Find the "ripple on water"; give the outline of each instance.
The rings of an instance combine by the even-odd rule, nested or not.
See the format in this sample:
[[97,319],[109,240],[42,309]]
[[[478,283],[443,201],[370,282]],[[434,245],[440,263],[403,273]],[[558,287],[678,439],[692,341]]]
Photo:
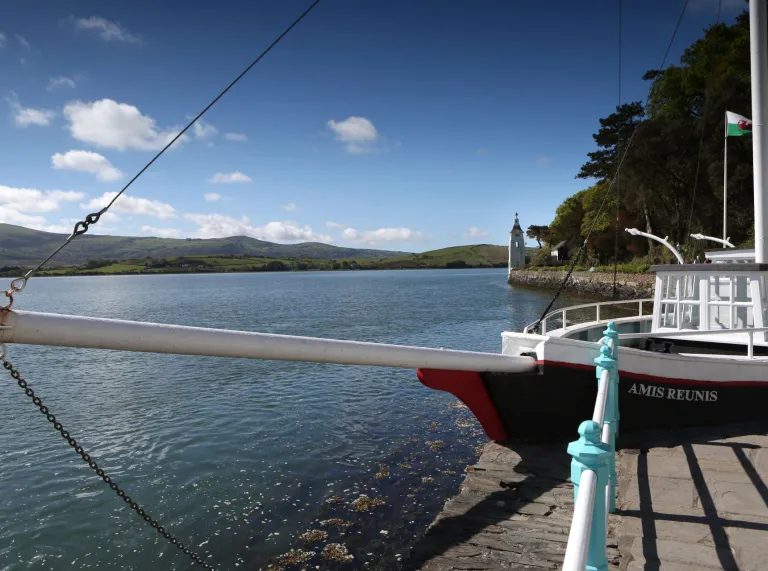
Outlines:
[[[460,480],[463,468],[457,461],[470,461],[481,435],[465,422],[468,411],[449,407],[452,397],[421,387],[413,371],[359,367],[13,346],[10,358],[59,419],[97,461],[147,511],[181,539],[224,567],[257,568],[291,549],[316,551],[312,565],[331,565],[319,556],[328,543],[342,544],[354,558],[353,567],[369,561],[368,569],[392,569]],[[33,279],[17,302],[20,309],[281,333],[498,352],[501,331],[531,322],[550,296],[529,291],[516,292],[505,285],[504,271],[355,272]],[[117,499],[60,438],[19,389],[0,392],[5,421],[0,442],[0,571],[28,569],[189,569],[188,562]],[[357,512],[349,505],[362,494],[386,502],[368,512]],[[327,539],[307,547],[298,537],[312,528],[327,532]],[[442,440],[446,447],[436,452],[423,443]],[[388,466],[388,475],[375,479],[383,463]]]

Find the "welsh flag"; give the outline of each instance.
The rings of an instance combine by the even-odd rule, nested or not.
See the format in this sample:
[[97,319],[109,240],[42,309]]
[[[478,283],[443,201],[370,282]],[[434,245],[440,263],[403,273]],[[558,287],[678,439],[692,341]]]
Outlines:
[[741,136],[753,133],[752,132],[752,121],[744,116],[728,111],[726,111],[726,137],[731,136]]

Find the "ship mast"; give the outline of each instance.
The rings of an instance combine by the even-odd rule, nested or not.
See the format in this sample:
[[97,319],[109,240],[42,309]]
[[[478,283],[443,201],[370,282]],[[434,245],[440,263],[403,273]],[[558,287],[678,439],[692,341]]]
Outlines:
[[768,61],[768,8],[766,0],[749,0],[750,24],[751,84],[752,97],[754,202],[755,232],[755,254],[757,263],[768,263],[768,232],[765,225],[768,221],[768,181],[764,169],[768,164],[768,146],[766,146],[766,126],[765,122],[768,117]]

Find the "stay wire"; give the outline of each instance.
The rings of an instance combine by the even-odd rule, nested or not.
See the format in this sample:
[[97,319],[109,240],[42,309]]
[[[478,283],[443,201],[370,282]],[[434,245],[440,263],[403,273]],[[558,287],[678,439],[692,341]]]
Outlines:
[[[616,300],[617,288],[618,247],[619,245],[619,218],[620,196],[620,177],[617,176],[616,187],[615,231],[614,248],[614,261],[613,276],[612,299]],[[621,108],[622,96],[622,0],[618,0],[618,108]],[[617,155],[621,155],[621,128],[617,132]]]
[[713,29],[715,34],[710,52],[710,71],[705,88],[705,99],[701,117],[701,126],[697,157],[694,185],[692,195],[686,235],[686,242],[690,244],[691,238],[690,233],[698,184],[705,131],[707,114],[710,104],[710,91],[709,86],[715,67],[715,56],[719,37],[717,32],[720,22],[721,14],[722,0],[718,0],[718,5],[717,16],[715,25]]
[[[637,129],[633,129],[623,153],[621,155],[616,171],[605,192],[597,213],[593,218],[585,238],[579,249],[574,257],[570,266],[558,289],[550,302],[534,325],[533,330],[538,331],[541,322],[552,307],[559,296],[566,286],[576,265],[582,254],[595,227],[607,199],[610,194],[613,187],[617,180],[621,168],[631,147]],[[684,0],[682,8],[660,66],[659,71],[663,70],[686,11],[690,0]],[[647,104],[650,94],[645,101],[643,108]]]
[[87,232],[90,225],[96,224],[102,215],[107,212],[117,199],[177,141],[214,105],[257,64],[301,21],[319,4],[320,0],[314,0],[310,6],[299,16],[265,49],[230,83],[167,144],[115,195],[105,207],[95,213],[88,214],[83,221],[78,222],[75,226],[71,235],[45,259],[23,276],[12,281],[11,286],[6,294],[12,302],[13,293],[22,291],[29,279],[71,242],[77,237]]

